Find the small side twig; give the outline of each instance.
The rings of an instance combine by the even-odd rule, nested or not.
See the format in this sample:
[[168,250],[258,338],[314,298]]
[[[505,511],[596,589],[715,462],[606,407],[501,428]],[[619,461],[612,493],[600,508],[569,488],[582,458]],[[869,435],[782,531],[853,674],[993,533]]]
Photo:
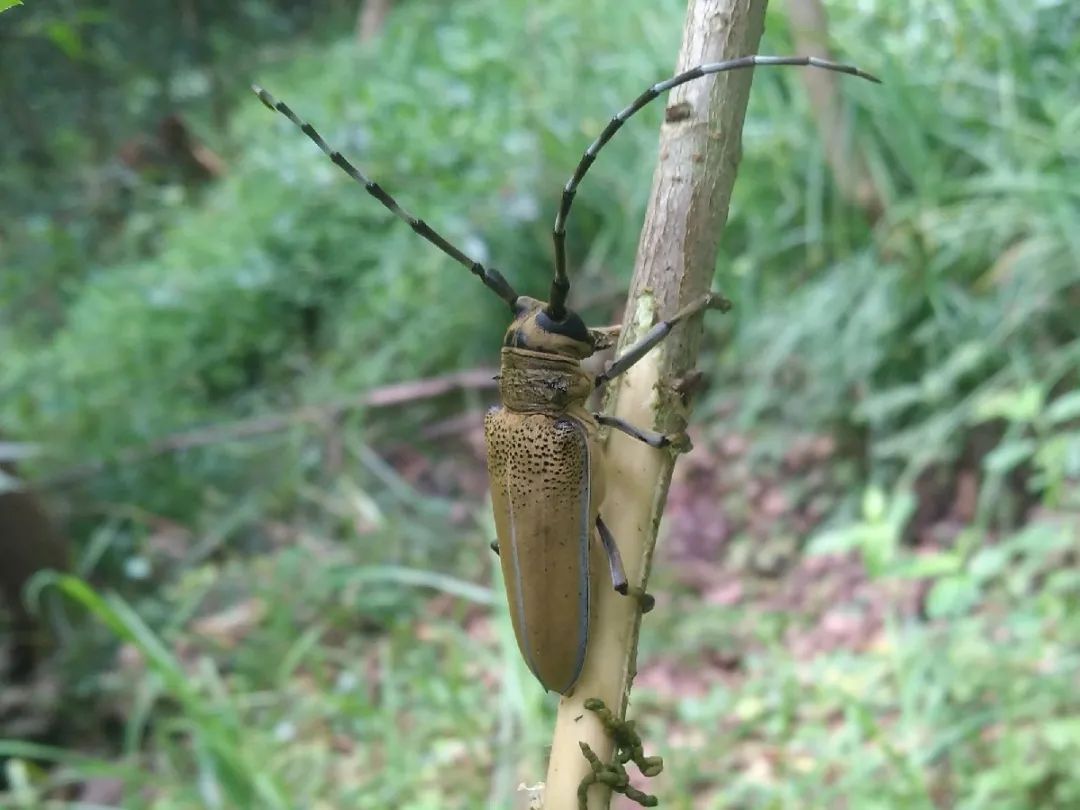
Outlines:
[[364,0],[363,4],[357,17],[356,30],[357,41],[362,45],[370,42],[378,35],[385,23],[391,9],[391,0]]
[[303,424],[322,424],[338,420],[348,411],[364,408],[384,408],[436,397],[457,390],[495,388],[497,371],[490,368],[479,368],[435,377],[392,384],[373,389],[359,396],[330,403],[306,406],[289,412],[272,414],[178,432],[149,443],[126,448],[109,457],[83,463],[46,477],[38,485],[45,488],[62,488],[95,476],[111,466],[123,466],[142,463],[160,456],[223,443],[245,440],[285,430]]
[[[825,71],[801,71],[799,76],[810,98],[811,109],[825,152],[825,156],[838,188],[846,200],[860,208],[870,223],[876,222],[885,211],[886,203],[869,170],[864,152],[852,145],[852,135],[842,113],[843,98],[838,74]],[[788,0],[786,7],[797,52],[824,59],[832,58],[828,44],[829,39],[827,14],[822,0]]]

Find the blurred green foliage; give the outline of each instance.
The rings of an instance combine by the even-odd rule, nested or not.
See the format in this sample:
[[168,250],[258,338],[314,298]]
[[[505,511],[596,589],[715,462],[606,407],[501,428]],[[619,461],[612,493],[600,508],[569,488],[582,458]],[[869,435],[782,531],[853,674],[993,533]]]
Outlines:
[[[740,302],[730,355],[739,362],[712,368],[738,381],[748,420],[770,415],[858,431],[875,459],[927,462],[956,451],[982,397],[1035,381],[1048,397],[1065,385],[1078,357],[1075,288],[1076,154],[1064,92],[1078,43],[1067,35],[1076,12],[1048,3],[1011,29],[1009,50],[964,46],[970,18],[930,13],[899,19],[885,6],[837,16],[832,34],[858,63],[872,65],[889,79],[883,89],[844,84],[857,106],[850,114],[889,210],[874,231],[856,226],[825,175],[818,145],[806,137],[807,103],[788,72],[758,72],[744,155],[719,281]],[[79,459],[202,421],[325,399],[334,393],[492,360],[502,314],[449,263],[344,180],[311,145],[250,100],[241,102],[231,131],[238,153],[227,177],[192,211],[174,204],[154,255],[101,270],[79,265],[67,286],[50,273],[9,277],[6,299],[21,308],[46,286],[72,291],[59,328],[44,345],[32,329],[0,377],[4,425],[21,434],[45,436],[57,457]],[[484,3],[420,4],[398,9],[376,48],[360,50],[350,41],[316,45],[307,60],[298,48],[286,71],[262,78],[384,184],[458,242],[505,270],[520,288],[542,294],[549,263],[549,221],[561,182],[602,121],[645,83],[668,72],[678,30],[662,21],[678,13],[677,3],[612,19],[603,5],[573,14],[510,5],[494,15]],[[579,293],[612,307],[631,260],[648,182],[658,108],[619,135],[583,189],[570,237]],[[24,217],[26,242],[71,241],[71,232]],[[887,62],[865,43],[867,30],[890,30]],[[985,4],[985,25],[1014,26],[1003,5]],[[782,20],[769,29],[782,48]],[[80,260],[77,242],[66,249],[73,264]]]
[[[55,335],[19,350],[0,376],[4,423],[20,434],[45,436],[56,455],[76,460],[199,422],[326,399],[337,393],[493,360],[505,317],[499,302],[486,300],[462,273],[344,179],[304,138],[249,97],[233,122],[232,137],[243,149],[226,177],[195,209],[174,211],[156,256],[88,273]],[[549,270],[549,221],[559,188],[599,123],[628,93],[665,72],[678,42],[676,28],[659,42],[663,8],[601,24],[603,8],[575,15],[511,6],[494,15],[483,2],[451,7],[412,3],[393,15],[378,50],[358,50],[351,41],[315,46],[305,60],[299,50],[288,69],[259,79],[321,126],[326,138],[355,155],[367,171],[464,247],[503,268],[521,289],[542,293]],[[650,170],[643,156],[654,139],[659,108],[649,122],[628,132],[607,156],[612,166],[638,166],[597,179],[581,202],[571,247],[579,260],[591,244],[590,267],[629,266]],[[161,486],[147,506],[190,517],[199,503],[169,497],[189,487]],[[220,465],[231,483],[237,472],[226,451],[202,454],[195,471],[178,471],[202,482]],[[652,48],[652,61],[638,49],[619,58],[619,42],[642,42]],[[583,110],[572,105],[577,84],[595,88]],[[355,82],[356,75],[388,76],[384,81]],[[562,86],[537,80],[540,75],[561,76]],[[513,58],[540,43],[530,61]]]
[[[1075,514],[1080,466],[1080,319],[1077,62],[1080,57],[1080,10],[1065,2],[863,3],[830,3],[837,54],[886,78],[881,88],[844,81],[845,115],[886,205],[882,219],[870,223],[840,197],[809,124],[808,100],[792,71],[757,71],[717,283],[738,305],[730,317],[712,321],[701,364],[714,382],[698,413],[733,412],[729,422],[769,440],[780,427],[834,434],[861,476],[811,550],[856,553],[874,583],[928,582],[927,622],[896,619],[878,648],[794,662],[782,647],[786,618],[702,606],[697,593],[650,618],[642,664],[730,643],[750,649],[747,678],[665,703],[644,693],[639,714],[671,766],[655,789],[671,807],[1075,807],[1080,785],[1069,764],[1077,755]],[[399,223],[246,89],[254,79],[292,106],[403,203],[528,294],[544,295],[550,267],[550,228],[562,183],[609,116],[674,65],[683,3],[411,1],[395,6],[381,35],[365,48],[346,35],[356,9],[339,4],[193,2],[173,27],[157,3],[88,2],[67,14],[33,3],[0,19],[0,89],[18,132],[0,142],[0,426],[7,435],[42,444],[45,476],[184,429],[343,399],[382,383],[494,363],[506,312],[471,277]],[[128,696],[122,738],[96,747],[124,755],[106,762],[17,742],[0,743],[0,753],[61,761],[53,782],[101,772],[121,776],[136,807],[508,807],[523,775],[537,775],[549,711],[518,658],[498,593],[484,548],[492,533],[480,505],[463,518],[450,501],[419,491],[370,451],[445,415],[446,403],[285,431],[104,468],[76,482],[81,575],[124,591],[104,598],[71,579],[59,587],[104,629],[83,628],[73,645],[71,713],[91,716],[100,694]],[[575,294],[590,322],[607,322],[620,310],[652,173],[661,103],[620,131],[584,183],[568,230]],[[916,555],[903,542],[926,465],[955,458],[989,425],[993,448],[974,460],[981,482],[977,512],[952,546]],[[228,165],[224,178],[195,190],[178,175],[134,175],[114,158],[127,137],[179,109]],[[207,642],[191,623],[240,603],[260,616],[241,644]],[[1018,470],[1037,513],[1022,527],[1002,504]],[[50,781],[12,766],[12,794],[30,808]],[[115,671],[100,658],[113,636],[137,652],[137,664]],[[763,53],[792,50],[783,16],[772,12]],[[341,437],[345,467],[330,465],[327,434]]]
[[[1080,211],[1076,193],[1077,141],[1068,134],[1077,111],[1064,99],[1076,82],[1066,74],[1080,47],[1080,16],[1065,4],[1046,3],[1020,11],[1011,4],[987,2],[947,11],[926,3],[899,11],[885,4],[837,17],[831,35],[861,64],[872,63],[877,50],[887,86],[860,96],[860,132],[875,181],[887,197],[887,212],[872,236],[848,247],[849,229],[827,221],[836,204],[814,165],[802,177],[789,165],[768,176],[757,175],[753,136],[740,175],[740,189],[791,186],[789,200],[810,193],[785,227],[767,216],[753,220],[761,231],[748,240],[744,263],[747,292],[735,291],[745,326],[738,331],[740,356],[758,358],[747,370],[752,416],[773,410],[788,418],[851,426],[865,432],[873,456],[922,464],[956,452],[980,400],[994,392],[1035,382],[1046,397],[1076,382],[1070,375],[1080,357],[1080,324],[1074,316],[1080,248],[1073,225]],[[970,38],[972,26],[1001,32],[1001,42]],[[769,117],[787,122],[796,138],[799,115]],[[795,246],[784,255],[763,253],[771,245]]]
[[229,3],[189,0],[180,6],[135,0],[84,0],[55,3],[30,3],[5,16],[0,24],[0,97],[7,126],[0,142],[0,238],[0,290],[4,319],[40,340],[63,323],[83,284],[102,269],[156,252],[161,229],[194,194],[176,181],[178,173],[159,159],[164,125],[171,115],[184,120],[188,129],[217,146],[231,107],[244,90],[235,80],[258,64],[266,47],[310,30],[314,18],[327,19],[329,9],[294,0]]

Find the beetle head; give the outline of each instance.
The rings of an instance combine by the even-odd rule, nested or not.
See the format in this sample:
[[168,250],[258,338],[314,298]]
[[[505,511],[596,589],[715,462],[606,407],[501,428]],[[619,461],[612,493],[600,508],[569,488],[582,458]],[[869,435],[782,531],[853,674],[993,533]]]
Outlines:
[[504,337],[503,347],[520,348],[579,359],[591,356],[595,351],[594,337],[579,315],[568,309],[564,309],[564,318],[555,321],[546,311],[547,303],[534,298],[520,295],[515,304],[515,316]]

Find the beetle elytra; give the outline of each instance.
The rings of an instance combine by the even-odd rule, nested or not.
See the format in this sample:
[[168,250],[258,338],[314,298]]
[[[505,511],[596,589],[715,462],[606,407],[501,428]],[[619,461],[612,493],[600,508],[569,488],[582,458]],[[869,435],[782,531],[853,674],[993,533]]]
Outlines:
[[683,436],[659,434],[586,409],[585,400],[597,386],[625,372],[665,338],[678,323],[710,308],[727,308],[728,302],[719,295],[707,294],[657,324],[597,376],[586,373],[579,361],[616,342],[618,327],[591,330],[567,305],[570,282],[566,270],[565,227],[577,189],[599,152],[629,118],[661,94],[694,79],[724,71],[770,65],[807,66],[845,73],[877,82],[876,78],[852,66],[806,57],[751,56],[700,65],[650,87],[614,117],[584,153],[563,191],[553,230],[554,272],[548,302],[517,294],[501,273],[474,260],[423,221],[404,210],[383,188],[363,174],[287,106],[256,85],[252,88],[265,106],[284,115],[307,135],[332,161],[414,231],[471,272],[508,305],[513,317],[503,341],[499,384],[501,405],[488,411],[485,422],[489,474],[499,553],[517,643],[530,669],[546,689],[568,695],[581,675],[587,649],[593,601],[590,556],[594,539],[601,541],[615,589],[638,597],[647,611],[652,600],[626,581],[616,543],[603,521],[604,467],[598,433],[600,426],[612,427],[657,448],[678,446]]

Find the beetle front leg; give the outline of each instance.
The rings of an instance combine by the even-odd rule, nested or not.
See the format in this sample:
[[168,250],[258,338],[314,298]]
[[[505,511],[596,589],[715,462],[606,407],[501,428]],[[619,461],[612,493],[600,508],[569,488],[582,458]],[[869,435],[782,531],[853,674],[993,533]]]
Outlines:
[[615,347],[621,333],[621,324],[618,324],[604,327],[590,328],[589,331],[593,339],[595,352],[600,352],[606,349]]
[[598,413],[593,415],[600,424],[614,428],[654,448],[661,448],[670,447],[679,452],[688,452],[691,448],[691,443],[686,433],[681,431],[673,434],[665,434],[637,427],[617,417]]
[[650,350],[664,340],[679,322],[706,309],[716,309],[727,312],[731,307],[731,302],[722,295],[714,293],[709,293],[684,307],[671,317],[658,323],[637,341],[625,350],[623,354],[614,361],[606,371],[596,377],[595,384],[598,386],[624,373],[643,358]]
[[655,604],[654,598],[640,587],[630,586],[626,577],[620,553],[613,535],[600,516],[597,515],[596,525],[602,544],[608,559],[610,573],[614,590],[623,595],[633,597],[639,601],[642,613],[646,613],[652,610]]

